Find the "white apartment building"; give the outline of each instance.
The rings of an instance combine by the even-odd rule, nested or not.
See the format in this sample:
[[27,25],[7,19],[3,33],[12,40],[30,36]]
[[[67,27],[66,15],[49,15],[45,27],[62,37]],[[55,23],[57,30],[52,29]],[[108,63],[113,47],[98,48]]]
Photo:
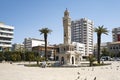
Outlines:
[[72,42],[72,45],[74,45],[74,51],[79,51],[80,54],[82,54],[82,56],[85,56],[85,44],[76,42]]
[[12,26],[10,26],[0,22],[0,51],[3,51],[4,49],[11,50],[12,44],[11,45],[13,37],[14,33],[14,27]]
[[90,20],[86,18],[81,18],[83,19],[72,21],[71,24],[71,38],[72,42],[77,42],[86,44],[85,45],[85,55],[88,56],[89,54],[93,54],[93,28],[94,24],[93,21]]
[[23,43],[26,50],[31,51],[32,51],[32,47],[39,46],[44,46],[45,45],[45,41],[43,40],[32,38],[25,38]]
[[116,28],[113,28],[112,31],[112,36],[113,42],[115,42],[120,41],[120,27]]

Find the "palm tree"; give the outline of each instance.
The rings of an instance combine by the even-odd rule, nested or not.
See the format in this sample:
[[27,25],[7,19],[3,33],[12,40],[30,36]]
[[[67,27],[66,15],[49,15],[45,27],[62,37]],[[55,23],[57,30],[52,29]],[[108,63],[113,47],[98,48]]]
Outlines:
[[47,37],[48,33],[51,33],[53,31],[47,28],[43,28],[39,30],[40,34],[43,34],[44,35],[45,47],[45,59],[47,62]]
[[97,50],[98,52],[97,57],[97,61],[99,65],[100,63],[100,49],[101,39],[101,35],[104,34],[108,35],[108,31],[106,27],[105,29],[103,25],[102,26],[98,26],[97,29],[96,27],[94,31],[97,33],[97,44],[98,50]]

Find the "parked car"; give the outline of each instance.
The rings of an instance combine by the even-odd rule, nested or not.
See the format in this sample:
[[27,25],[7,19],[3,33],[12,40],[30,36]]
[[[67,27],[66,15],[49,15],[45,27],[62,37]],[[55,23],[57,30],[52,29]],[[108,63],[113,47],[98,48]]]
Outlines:
[[120,61],[120,57],[113,57],[113,60],[116,61]]
[[111,61],[111,57],[107,56],[103,56],[99,59],[102,61]]

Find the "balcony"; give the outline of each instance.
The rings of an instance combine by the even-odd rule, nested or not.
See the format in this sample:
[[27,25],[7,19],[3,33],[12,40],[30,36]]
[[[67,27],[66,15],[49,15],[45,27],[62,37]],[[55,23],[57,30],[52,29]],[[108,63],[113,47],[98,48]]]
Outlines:
[[0,32],[5,33],[13,34],[15,32],[11,31],[8,31],[0,30]]
[[15,38],[13,36],[7,35],[0,35],[0,37],[11,38]]
[[12,47],[12,45],[10,44],[0,44],[0,46],[5,47]]
[[11,43],[13,41],[9,40],[0,40],[0,42],[4,42]]

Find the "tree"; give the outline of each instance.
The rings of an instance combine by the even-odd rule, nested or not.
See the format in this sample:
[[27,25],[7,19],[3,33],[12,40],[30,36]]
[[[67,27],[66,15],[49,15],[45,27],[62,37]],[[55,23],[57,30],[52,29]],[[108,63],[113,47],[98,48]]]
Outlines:
[[102,52],[101,56],[110,56],[110,54],[107,49],[108,48],[104,48],[100,51]]
[[21,52],[17,51],[13,51],[15,52],[9,52],[10,60],[15,61],[21,61],[21,54],[20,56]]
[[96,61],[95,57],[93,55],[89,55],[88,59],[91,67],[92,65],[93,67],[93,62]]
[[5,61],[10,61],[11,60],[11,56],[12,52],[6,51],[4,53],[3,51],[4,58],[5,56]]
[[101,39],[101,35],[104,34],[108,35],[108,31],[106,27],[105,29],[103,25],[101,26],[97,26],[99,27],[95,28],[95,32],[97,33],[97,50],[98,52],[97,57],[97,61],[99,65],[100,63],[100,49]]
[[25,57],[26,61],[34,61],[35,59],[35,57],[34,52],[28,51],[25,53]]
[[17,61],[17,55],[18,54],[14,53],[12,54],[11,55],[11,60],[13,61]]
[[0,53],[0,61],[3,61],[5,58],[3,53],[1,51]]
[[29,52],[28,54],[28,58],[29,62],[36,60],[35,59],[35,57],[34,52]]
[[47,28],[43,28],[39,30],[40,34],[43,34],[44,35],[45,47],[45,59],[47,62],[48,57],[47,59],[47,38],[48,34],[52,32],[53,31]]

